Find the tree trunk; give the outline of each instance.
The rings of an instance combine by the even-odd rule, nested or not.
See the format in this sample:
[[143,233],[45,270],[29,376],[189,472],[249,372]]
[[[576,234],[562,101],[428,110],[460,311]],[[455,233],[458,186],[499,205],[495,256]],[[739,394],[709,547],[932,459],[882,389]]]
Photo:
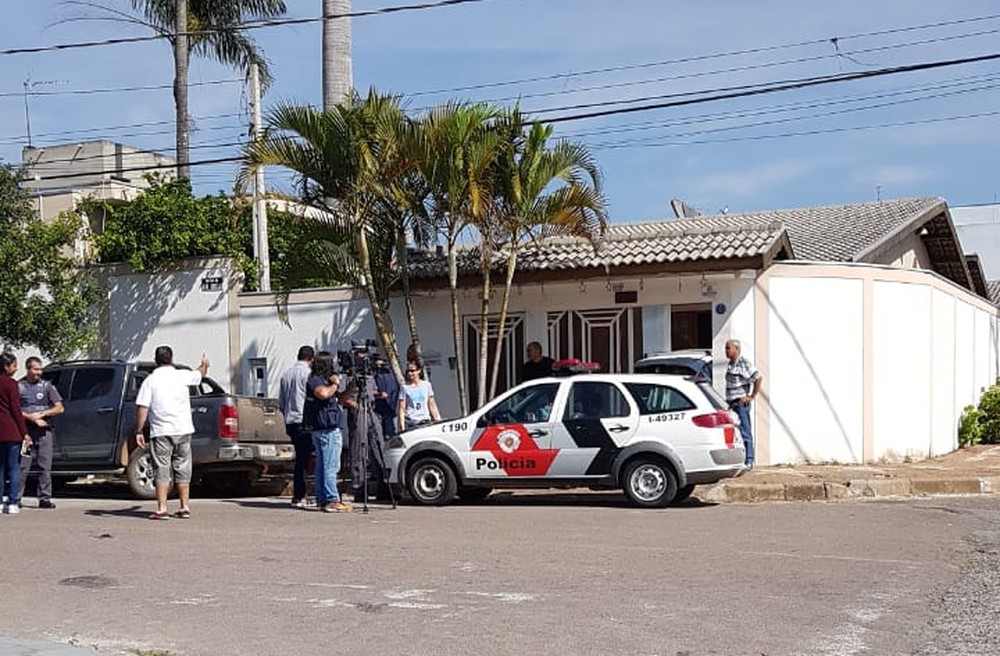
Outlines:
[[370,268],[370,252],[366,233],[364,227],[360,226],[358,234],[358,264],[362,280],[362,285],[368,297],[369,302],[382,350],[397,380],[402,380],[403,376],[395,343],[395,336],[391,318],[378,301]]
[[448,245],[447,259],[448,265],[448,274],[452,313],[453,333],[453,342],[455,354],[455,367],[461,416],[468,415],[463,345],[462,325],[457,293],[457,255],[455,241],[450,239]]
[[[503,337],[505,329],[505,325],[509,304],[509,299],[516,268],[517,252],[512,246],[508,256],[506,275],[498,322],[498,339],[495,350],[495,354],[490,383],[490,399],[495,396],[497,387],[499,370],[503,347]],[[510,356],[515,357],[516,353]]]
[[[342,102],[353,87],[352,70],[352,38],[350,17],[323,20],[322,48],[323,106],[325,111]],[[323,16],[344,15],[351,13],[351,0],[323,0]]]
[[188,69],[189,61],[188,16],[187,0],[175,0],[175,33],[174,46],[175,74],[173,91],[175,100],[177,178],[190,179],[190,158],[188,102]]
[[477,384],[477,399],[476,408],[480,407],[489,399],[486,395],[488,384],[489,323],[490,291],[490,268],[488,263],[482,270],[483,280],[479,332],[479,355]]
[[[401,283],[408,326],[412,345],[414,345],[422,367],[422,356],[418,331],[410,288],[407,248],[405,230],[400,229],[397,238],[397,258],[401,272]],[[399,380],[401,386],[405,381]]]

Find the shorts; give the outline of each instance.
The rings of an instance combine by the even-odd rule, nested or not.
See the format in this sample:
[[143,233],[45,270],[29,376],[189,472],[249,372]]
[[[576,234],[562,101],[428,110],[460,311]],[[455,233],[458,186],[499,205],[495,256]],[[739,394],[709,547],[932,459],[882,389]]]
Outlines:
[[192,474],[192,467],[191,434],[175,436],[157,436],[152,438],[150,452],[155,471],[155,484],[170,483],[172,474],[174,483],[181,484],[190,483]]

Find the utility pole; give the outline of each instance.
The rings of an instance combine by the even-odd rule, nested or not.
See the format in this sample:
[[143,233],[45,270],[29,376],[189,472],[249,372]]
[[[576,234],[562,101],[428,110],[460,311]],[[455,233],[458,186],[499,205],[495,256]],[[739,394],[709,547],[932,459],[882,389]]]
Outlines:
[[[258,263],[258,290],[262,292],[271,292],[268,234],[268,225],[263,166],[259,166],[255,171],[254,180],[253,223],[254,253]],[[257,63],[252,63],[250,71],[251,98],[252,110],[252,138],[256,143],[262,136],[261,88]]]
[[190,150],[188,124],[188,66],[189,54],[188,25],[188,11],[187,0],[174,0],[175,10],[175,32],[174,37],[175,75],[173,91],[177,108],[176,127],[176,150],[178,179],[190,179],[189,161],[190,157]]

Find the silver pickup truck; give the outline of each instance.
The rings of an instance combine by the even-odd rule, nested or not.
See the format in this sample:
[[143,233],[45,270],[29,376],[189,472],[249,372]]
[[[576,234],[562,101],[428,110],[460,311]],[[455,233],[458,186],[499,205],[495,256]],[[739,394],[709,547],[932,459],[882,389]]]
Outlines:
[[[153,363],[109,360],[55,362],[44,369],[43,378],[53,383],[64,399],[65,413],[54,420],[53,479],[60,480],[87,475],[125,475],[135,496],[145,499],[154,498],[153,467],[147,448],[137,448],[134,436],[136,394],[143,381],[156,368]],[[195,430],[192,441],[193,463],[193,482],[221,493],[236,494],[247,490],[255,480],[292,474],[294,450],[285,432],[283,418],[274,399],[227,394],[212,378],[204,377],[200,385],[190,387],[192,412]]]

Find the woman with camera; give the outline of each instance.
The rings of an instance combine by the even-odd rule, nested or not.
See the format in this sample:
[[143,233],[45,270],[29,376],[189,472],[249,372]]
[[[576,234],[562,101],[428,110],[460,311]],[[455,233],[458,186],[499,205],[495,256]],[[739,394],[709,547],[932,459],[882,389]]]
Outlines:
[[341,501],[337,485],[343,439],[340,428],[341,412],[339,401],[339,377],[334,371],[334,361],[332,355],[321,351],[313,360],[310,377],[306,386],[306,397],[303,409],[303,424],[311,432],[316,458],[314,489],[317,508],[324,512],[348,512],[352,509],[350,505]]

